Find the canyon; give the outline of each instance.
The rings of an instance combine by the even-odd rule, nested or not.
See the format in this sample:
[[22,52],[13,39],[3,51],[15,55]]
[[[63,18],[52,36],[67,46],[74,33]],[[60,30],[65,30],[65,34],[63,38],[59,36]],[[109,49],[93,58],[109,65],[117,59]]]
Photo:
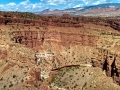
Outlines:
[[110,90],[120,90],[120,64],[119,66],[120,60],[120,19],[116,18],[87,17],[80,17],[72,16],[65,14],[62,16],[37,16],[30,13],[5,12],[0,14],[0,72],[0,89],[3,90],[9,89],[10,90],[51,90]]

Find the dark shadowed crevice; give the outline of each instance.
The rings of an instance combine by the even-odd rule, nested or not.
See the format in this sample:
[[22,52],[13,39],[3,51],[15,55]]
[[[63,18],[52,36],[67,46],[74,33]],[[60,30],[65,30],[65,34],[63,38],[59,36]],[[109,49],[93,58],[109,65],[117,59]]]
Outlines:
[[103,70],[107,71],[107,60],[105,58],[105,61],[103,65],[103,69],[102,67]]
[[[114,56],[106,56],[106,57],[103,63],[103,67],[101,68],[100,63],[101,65],[101,61],[92,60],[94,61],[92,61],[93,65],[93,67],[100,67],[104,72],[105,69],[106,74],[108,77],[112,77],[113,78],[113,82],[119,85],[120,85],[120,81],[119,68],[116,64],[116,62],[119,62],[117,61],[116,60],[116,55],[112,55]],[[97,63],[96,64],[96,62],[97,62]]]

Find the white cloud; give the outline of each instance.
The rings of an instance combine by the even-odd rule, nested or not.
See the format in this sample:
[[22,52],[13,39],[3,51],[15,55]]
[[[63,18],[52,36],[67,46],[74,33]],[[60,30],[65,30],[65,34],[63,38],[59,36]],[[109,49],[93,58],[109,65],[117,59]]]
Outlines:
[[100,1],[95,1],[97,2],[93,3],[93,5],[97,5],[100,4]]
[[[35,3],[31,3],[31,0],[25,0],[17,4],[15,2],[11,2],[7,4],[3,5],[4,4],[0,4],[0,10],[4,10],[9,11],[7,10],[12,11],[40,11],[47,8],[51,7],[54,8],[54,7],[59,9],[59,7],[62,7],[62,9],[65,8],[71,8],[75,7],[73,8],[78,7],[80,7],[86,5],[95,5],[108,2],[112,2],[114,0],[40,0],[40,2]],[[120,2],[120,0],[119,0],[115,2]]]
[[69,3],[63,8],[66,9],[73,7],[75,5],[73,3]]
[[16,3],[12,2],[10,3],[8,3],[7,6],[16,6]]
[[24,1],[23,1],[18,4],[14,3],[15,2],[10,2],[10,3],[3,5],[4,4],[0,4],[0,10],[9,11],[34,11],[39,10],[44,7],[44,4],[40,3],[41,2],[37,3],[31,3],[30,0],[26,0]]
[[30,1],[28,0],[22,2],[21,1],[19,5],[29,5],[30,3]]
[[41,8],[45,6],[41,3],[35,3],[37,4],[32,4],[32,9]]
[[72,8],[82,7],[84,5],[82,4],[77,4],[79,5],[76,5]]
[[47,3],[49,5],[55,5],[56,6],[60,4],[65,4],[66,2],[66,0],[48,0]]
[[0,4],[0,8],[3,8],[5,6],[2,4]]
[[66,4],[64,5],[68,4],[67,5],[71,3],[80,2],[82,2],[82,4],[87,5],[99,4],[102,3],[111,2],[113,0],[40,0],[43,2],[47,3],[47,5],[55,5],[56,6],[62,4]]
[[[99,0],[97,1],[92,3],[93,5],[97,5],[103,3],[107,3],[108,1],[108,0]],[[111,0],[109,0],[109,1],[110,4]]]

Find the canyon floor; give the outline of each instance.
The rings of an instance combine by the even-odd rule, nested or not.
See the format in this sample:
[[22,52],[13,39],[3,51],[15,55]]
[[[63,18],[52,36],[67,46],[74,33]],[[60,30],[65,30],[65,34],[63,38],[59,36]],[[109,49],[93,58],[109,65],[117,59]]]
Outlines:
[[16,12],[8,13],[4,12],[0,14],[0,90],[120,90],[120,19],[112,18],[77,17],[73,17],[68,15],[58,16],[37,16],[33,14],[27,13],[20,13]]

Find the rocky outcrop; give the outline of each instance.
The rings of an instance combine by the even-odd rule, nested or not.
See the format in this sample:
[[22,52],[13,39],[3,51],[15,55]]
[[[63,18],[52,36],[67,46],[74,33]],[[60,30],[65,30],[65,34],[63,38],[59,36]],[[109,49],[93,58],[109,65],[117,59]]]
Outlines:
[[42,44],[44,41],[44,32],[40,31],[15,31],[14,33],[13,31],[14,38],[13,36],[13,40],[15,43],[19,43],[27,46],[28,47],[32,48],[35,47],[42,45]]
[[[50,78],[49,77],[49,75],[51,71],[62,70],[64,70],[64,68],[70,68],[75,66],[86,67],[87,67],[86,70],[82,70],[81,72],[77,71],[76,73],[72,72],[71,74],[77,74],[77,72],[79,72],[81,77],[80,81],[85,80],[83,75],[80,73],[88,72],[86,78],[90,78],[89,76],[90,74],[91,76],[93,72],[89,70],[96,68],[91,67],[91,59],[92,61],[92,65],[95,67],[99,67],[106,72],[106,74],[109,78],[112,77],[115,83],[119,84],[120,86],[120,73],[119,75],[120,69],[119,62],[120,56],[119,54],[113,53],[108,50],[104,49],[98,49],[101,48],[109,48],[107,49],[120,45],[119,40],[119,32],[117,32],[117,30],[119,31],[119,20],[114,21],[101,18],[83,17],[72,17],[68,15],[63,15],[62,17],[54,16],[38,16],[39,18],[35,20],[36,19],[20,18],[13,18],[9,16],[0,17],[1,31],[3,34],[4,40],[2,41],[5,41],[5,45],[1,45],[1,48],[6,47],[7,51],[5,50],[0,50],[0,59],[3,59],[7,61],[5,61],[5,65],[4,67],[1,62],[2,68],[3,66],[2,74],[3,77],[12,73],[10,72],[13,72],[13,74],[11,80],[14,80],[12,78],[17,78],[16,84],[20,82],[24,84],[25,82],[26,86],[27,86],[31,85],[38,90],[50,90],[49,85],[44,83],[44,79]],[[104,78],[100,81],[99,81],[105,74],[101,71],[98,73],[102,75],[103,76],[96,76],[94,84],[95,83],[96,85],[96,80],[98,80],[99,84],[97,83],[98,86],[103,87],[101,83],[105,83],[103,82],[109,79],[108,78],[104,80]],[[6,42],[6,39],[12,37],[12,43],[10,40]],[[91,78],[92,79],[94,80],[97,70]],[[11,82],[8,82],[6,90],[11,84]],[[90,80],[91,84],[94,88],[93,82]],[[37,52],[38,53],[38,57],[34,54]],[[17,68],[13,66],[18,65],[18,68]],[[20,73],[16,74],[16,70]],[[15,69],[14,72],[11,68]],[[24,47],[26,46],[30,48],[28,48]],[[4,85],[3,83],[2,88]],[[88,87],[90,87],[89,84]],[[2,29],[5,28],[4,30]],[[24,45],[19,45],[22,44]],[[22,70],[24,71],[19,71]]]
[[38,31],[17,31],[13,32],[14,37],[12,38],[15,43],[19,43],[27,46],[28,47],[32,48],[37,47],[41,45],[45,42],[49,42],[49,41],[58,43],[62,45],[73,44],[79,44],[85,46],[96,46],[96,43],[95,42],[100,38],[97,36],[91,35],[75,34],[64,33],[60,32],[61,33],[56,32],[52,32]]
[[[64,15],[60,17],[58,16],[37,16],[33,14],[29,13],[12,13],[14,12],[8,13],[10,14],[4,12],[4,13],[1,14],[1,12],[0,15],[1,15],[0,20],[0,24],[6,24],[4,25],[13,24],[18,24],[31,25],[36,26],[34,25],[41,26],[46,26],[50,25],[51,26],[66,27],[73,27],[77,28],[85,26],[82,24],[85,23],[92,23],[102,25],[106,24],[108,27],[108,25],[113,28],[117,30],[119,30],[119,18],[117,22],[116,19],[113,19],[109,20],[105,18],[95,17],[97,18],[87,17],[72,17],[68,14],[64,14]],[[101,24],[101,22],[103,23],[105,24]]]
[[94,58],[92,58],[92,63],[94,67],[99,67],[106,71],[106,75],[109,77],[112,77],[115,83],[118,83],[116,84],[120,85],[120,60],[119,62],[120,58],[120,55],[118,54],[111,53],[111,52],[107,50],[102,50],[102,49],[98,52],[100,52],[98,57]]
[[110,27],[114,28],[116,30],[120,31],[120,22],[119,24],[120,21],[109,20],[108,22],[110,25]]
[[42,80],[41,79],[40,74],[40,68],[32,68],[29,72],[32,77],[33,78],[38,81]]
[[[21,24],[25,25],[40,26],[50,26],[65,27],[73,27],[77,28],[84,27],[84,23],[91,23],[104,26],[104,25],[109,26],[114,29],[118,30],[119,32],[120,28],[120,23],[119,25],[120,20],[118,18],[117,22],[116,19],[110,19],[110,21],[108,17],[108,19],[104,18],[99,18],[95,17],[97,18],[89,17],[73,17],[67,14],[64,14],[64,15],[60,17],[61,16],[38,16],[34,15],[34,14],[30,16],[29,13],[26,13],[26,14],[22,16],[24,17],[26,16],[26,18],[22,18],[18,15],[17,16],[17,12],[15,15],[11,15],[14,13],[10,13],[8,15],[7,17],[6,14],[0,17],[0,24],[6,24],[4,25],[13,24],[19,24],[17,25]],[[35,17],[34,18],[34,19],[31,18]],[[27,17],[29,16],[29,18]],[[10,17],[9,15],[10,14]],[[28,16],[27,15],[28,14]]]
[[7,56],[7,50],[0,50],[0,59],[5,60]]

